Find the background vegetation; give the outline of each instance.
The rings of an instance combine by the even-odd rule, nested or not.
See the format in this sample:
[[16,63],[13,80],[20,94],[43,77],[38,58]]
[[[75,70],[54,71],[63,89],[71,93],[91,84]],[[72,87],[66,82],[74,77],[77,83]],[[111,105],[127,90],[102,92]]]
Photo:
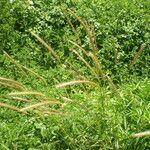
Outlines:
[[24,1],[14,0],[0,0],[0,7],[0,91],[0,149],[8,150],[11,149],[17,150],[26,149],[33,150],[66,149],[70,150],[79,149],[85,150],[110,149],[126,149],[145,150],[149,149],[150,141],[148,136],[140,137],[133,137],[132,134],[144,131],[150,130],[150,82],[149,78],[150,56],[150,0],[112,0],[69,0],[65,1],[61,0],[28,0]]

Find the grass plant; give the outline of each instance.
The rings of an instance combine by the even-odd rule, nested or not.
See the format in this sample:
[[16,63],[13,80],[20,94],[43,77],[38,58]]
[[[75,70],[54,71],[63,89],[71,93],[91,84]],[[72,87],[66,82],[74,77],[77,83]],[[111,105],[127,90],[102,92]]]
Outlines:
[[[128,75],[124,81],[117,84],[114,81],[114,77],[110,70],[104,65],[101,53],[104,49],[100,47],[97,41],[96,30],[88,21],[82,17],[73,9],[60,6],[60,10],[56,8],[59,11],[62,10],[60,17],[64,17],[65,21],[64,25],[66,30],[67,37],[62,36],[62,42],[58,47],[54,40],[59,40],[53,31],[45,30],[54,36],[53,45],[60,50],[56,52],[52,45],[48,44],[45,40],[41,38],[45,34],[39,30],[40,36],[34,30],[30,30],[31,39],[27,38],[30,46],[34,46],[35,39],[39,41],[48,51],[48,53],[42,53],[41,45],[37,45],[31,56],[34,56],[32,61],[34,68],[29,68],[19,61],[19,57],[12,57],[16,54],[3,51],[0,57],[5,60],[2,64],[0,60],[0,76],[0,149],[5,150],[22,150],[26,149],[31,150],[116,150],[148,150],[150,146],[149,138],[150,134],[150,102],[150,82],[149,77],[144,78],[137,76]],[[132,69],[144,50],[146,45],[142,44],[131,60],[128,60],[128,66]],[[115,66],[121,60],[118,48],[115,55]],[[105,10],[113,8],[115,13],[117,13],[114,7],[111,5]],[[67,57],[63,55],[63,50],[68,52]],[[37,65],[38,59],[45,63]],[[38,7],[42,6],[40,2],[35,2]],[[48,61],[52,61],[53,65],[49,65]],[[54,21],[50,22],[48,18],[47,21],[49,25]],[[67,45],[66,50],[61,44]],[[117,1],[112,3],[117,3],[120,7],[120,3]],[[48,14],[46,14],[41,17],[48,17]],[[18,74],[14,71],[17,67]],[[20,50],[15,56],[19,56]],[[89,39],[86,40],[82,39],[85,37]],[[113,35],[115,39],[118,35]],[[33,69],[38,69],[38,74],[35,70]],[[109,12],[108,15],[114,15]],[[41,12],[35,9],[40,14]],[[109,36],[109,31],[106,36]],[[82,8],[86,6],[81,5]],[[22,58],[27,56],[23,55]],[[97,11],[96,9],[91,11]],[[57,23],[55,21],[53,25]]]

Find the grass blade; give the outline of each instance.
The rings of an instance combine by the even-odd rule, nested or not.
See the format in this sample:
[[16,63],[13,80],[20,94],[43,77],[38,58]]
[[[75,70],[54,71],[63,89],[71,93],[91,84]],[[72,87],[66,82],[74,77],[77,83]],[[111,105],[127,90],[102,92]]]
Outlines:
[[86,80],[86,77],[82,74],[84,73],[82,73],[70,63],[68,62],[67,61],[67,66],[77,74],[75,75],[79,75],[77,76],[83,80]]
[[63,109],[65,105],[66,107],[67,103],[72,103],[79,106],[84,109],[87,110],[87,107],[84,105],[80,103],[75,100],[73,100],[69,98],[62,96],[61,98],[65,101],[62,106]]

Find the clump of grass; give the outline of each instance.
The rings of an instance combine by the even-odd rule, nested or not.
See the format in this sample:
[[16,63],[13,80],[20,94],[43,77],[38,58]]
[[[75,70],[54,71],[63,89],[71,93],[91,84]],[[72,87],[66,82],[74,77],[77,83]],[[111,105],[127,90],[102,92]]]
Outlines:
[[[92,50],[86,50],[80,45],[72,41],[68,41],[71,43],[77,48],[79,48],[82,52],[82,54],[80,54],[77,50],[73,49],[69,50],[72,52],[77,55],[78,59],[83,63],[84,63],[87,68],[87,72],[91,72],[91,74],[93,77],[93,79],[96,78],[96,81],[98,85],[101,81],[101,80],[105,81],[106,79],[112,89],[113,89],[116,93],[117,89],[111,78],[107,75],[103,69],[104,67],[102,65],[100,60],[98,56],[98,50],[97,46],[96,39],[94,32],[92,28],[87,22],[87,21],[82,18],[81,17],[77,15],[78,14],[70,9],[66,9],[65,11],[64,9],[64,13],[68,21],[68,22],[72,28],[73,32],[76,32],[76,30],[73,26],[70,19],[69,20],[68,14],[73,16],[79,21],[81,25],[84,29],[85,30],[88,37],[89,37],[90,45],[90,49]],[[79,73],[78,73],[78,69],[74,68],[73,69],[78,75],[79,74],[82,79],[88,80],[87,77],[83,76]],[[92,65],[87,61],[88,59],[92,60]],[[80,39],[80,37],[76,33],[78,39]],[[83,83],[81,82],[76,82],[76,84]],[[70,82],[67,83],[70,84]],[[73,82],[75,85],[74,81]]]
[[[87,71],[90,71],[93,77],[97,79],[97,83],[101,82],[101,78],[103,80],[107,80],[111,88],[116,91],[116,89],[117,89],[115,85],[111,79],[105,72],[102,68],[103,68],[100,61],[98,57],[98,51],[95,34],[94,33],[91,27],[87,22],[87,21],[80,17],[73,11],[69,9],[65,10],[64,11],[65,15],[68,21],[68,22],[72,28],[72,29],[75,34],[76,30],[71,22],[71,21],[68,16],[67,12],[71,15],[72,15],[78,20],[85,30],[89,38],[91,47],[91,51],[87,52],[83,47],[72,41],[68,41],[71,43],[76,47],[77,47],[82,50],[83,54],[87,57],[85,58],[81,55],[80,55],[78,51],[74,49],[72,50],[71,51],[76,54],[80,61],[84,63],[87,68]],[[58,62],[59,63],[63,63],[58,55],[59,54],[56,54],[53,48],[49,45],[39,36],[34,32],[32,30],[31,33],[38,41],[44,45],[55,58]],[[78,69],[77,69],[71,64],[67,62],[66,64],[76,72],[81,78],[82,79],[88,80],[84,75],[80,75],[83,73],[79,73]],[[95,66],[91,66],[91,64],[85,59],[89,59],[87,58],[91,58],[92,61]],[[79,41],[81,41],[79,36],[76,34]],[[79,82],[75,82],[78,84],[79,84]]]
[[[86,50],[80,45],[72,41],[68,41],[71,43],[77,48],[78,48],[82,51],[82,55],[76,50],[75,49],[71,50],[79,59],[82,63],[84,63],[86,68],[87,68],[88,73],[89,71],[93,77],[94,81],[90,80],[77,69],[71,63],[67,62],[67,65],[75,71],[75,72],[82,78],[78,80],[74,80],[57,84],[55,88],[61,88],[72,85],[83,84],[95,86],[100,86],[100,84],[101,80],[105,80],[106,79],[111,87],[116,90],[116,87],[110,77],[109,78],[103,69],[102,70],[103,67],[99,59],[98,54],[98,50],[95,35],[92,28],[91,27],[83,18],[79,17],[76,13],[69,9],[68,8],[68,13],[73,16],[78,20],[85,30],[88,37],[89,37],[90,43],[90,49],[92,50]],[[28,91],[27,89],[23,89],[21,86],[19,87],[22,88],[22,92],[12,92],[7,94],[7,96],[9,96],[17,100],[29,102],[27,99],[23,99],[22,96],[29,96],[42,97],[42,100],[47,99],[46,95],[40,92],[34,91]],[[4,51],[5,56],[22,71],[23,74],[27,75],[26,71],[31,73],[46,83],[47,83],[45,79],[30,69],[20,64]],[[59,63],[63,63],[58,55],[50,45],[48,44],[40,37],[35,32],[31,31],[31,34],[44,46],[45,46],[57,61]],[[45,102],[40,102],[36,104],[31,105],[21,109],[22,111],[30,109],[39,107],[39,106],[48,104],[51,102],[52,104],[52,101],[46,102],[48,101],[43,101]],[[67,19],[69,23],[72,27],[73,32],[77,32],[76,31],[67,15]],[[79,41],[81,41],[77,33],[76,35]],[[2,83],[6,85],[8,84],[6,81],[6,83]],[[90,59],[90,62],[87,61]],[[19,86],[19,85],[15,85],[18,86]]]
[[[18,82],[14,80],[6,78],[0,77],[0,82],[1,80],[0,85],[2,82],[2,85],[10,87],[13,89],[16,89],[20,91],[11,92],[7,94],[5,94],[6,99],[8,97],[15,100],[23,102],[25,102],[25,104],[29,103],[29,105],[22,108],[19,108],[15,106],[9,105],[5,103],[0,102],[0,106],[3,107],[19,112],[27,113],[28,110],[37,109],[39,109],[41,106],[46,105],[61,105],[62,103],[58,100],[51,98],[47,97],[44,93],[36,91],[28,91],[25,87],[25,86]],[[33,96],[37,98],[37,97],[40,98],[40,102],[36,102],[36,103],[33,100],[32,102],[32,98],[29,99],[31,100],[29,100],[25,98],[22,97],[26,97],[28,96],[33,97]],[[50,114],[50,108],[49,109],[46,113],[47,114]],[[53,109],[52,114],[54,114],[54,110]],[[39,111],[42,111],[42,108],[41,110]],[[34,104],[32,103],[34,102]],[[42,112],[44,113],[44,111]],[[44,110],[44,107],[43,109]],[[48,112],[49,110],[49,113]],[[61,112],[60,113],[61,115]]]

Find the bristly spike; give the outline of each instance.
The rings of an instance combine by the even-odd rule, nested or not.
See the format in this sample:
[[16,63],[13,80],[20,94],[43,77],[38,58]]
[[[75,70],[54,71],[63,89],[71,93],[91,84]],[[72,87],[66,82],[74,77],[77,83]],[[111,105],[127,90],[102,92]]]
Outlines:
[[56,85],[56,88],[61,88],[72,85],[81,84],[87,84],[95,86],[97,86],[97,84],[95,82],[86,80],[73,80],[75,81],[71,81],[62,83]]
[[44,46],[48,49],[51,54],[52,52],[52,54],[60,64],[61,61],[59,57],[50,45],[47,44],[40,36],[35,33],[36,32],[31,31],[30,33]]
[[142,132],[139,133],[133,134],[132,133],[132,137],[139,137],[150,136],[150,130]]
[[28,95],[40,96],[45,97],[45,95],[44,94],[40,92],[28,91],[25,91],[21,92],[13,92],[8,94],[8,96],[22,96],[20,95],[24,96],[23,95],[27,96]]
[[52,104],[54,102],[48,101],[43,101],[45,102],[41,102],[31,105],[30,105],[19,110],[22,111],[28,111],[26,110],[37,108],[44,105]]
[[10,87],[17,88],[15,89],[21,90],[21,91],[26,89],[22,84],[12,79],[1,77],[0,78],[0,84]]
[[10,105],[0,102],[0,106],[3,107],[8,108],[12,110],[16,110],[14,111],[25,113],[23,112],[18,108],[14,106]]
[[76,18],[84,28],[89,38],[92,49],[95,55],[95,52],[96,54],[98,49],[97,46],[96,39],[94,33],[87,22],[88,21],[86,21],[82,18],[78,16],[75,12],[68,8],[69,9],[67,9],[69,13],[76,17]]

